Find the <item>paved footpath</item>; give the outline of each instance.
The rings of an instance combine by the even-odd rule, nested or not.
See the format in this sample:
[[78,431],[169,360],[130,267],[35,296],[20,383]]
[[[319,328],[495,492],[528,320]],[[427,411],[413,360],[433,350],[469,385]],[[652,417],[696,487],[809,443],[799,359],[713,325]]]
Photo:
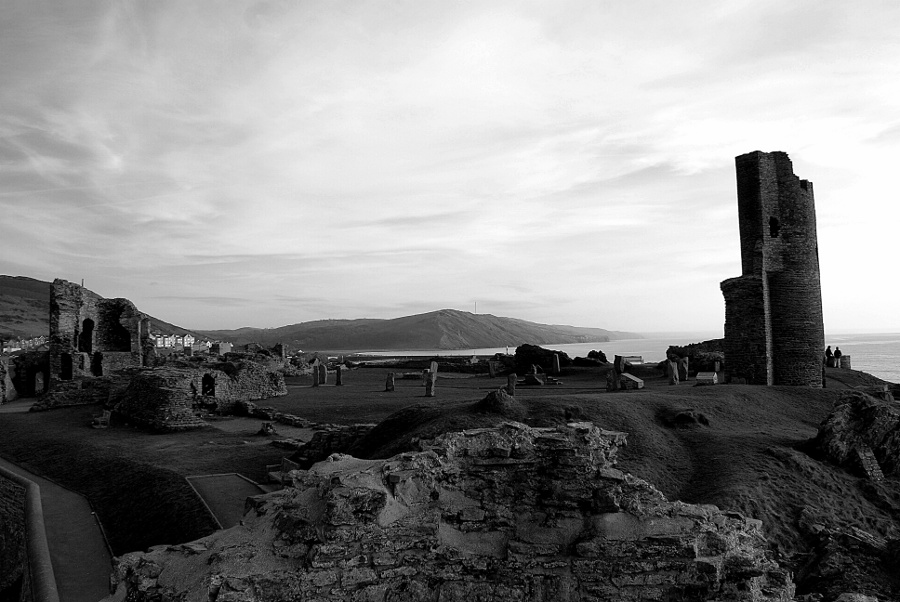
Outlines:
[[[97,602],[109,595],[109,578],[111,571],[111,557],[99,526],[88,501],[83,497],[0,457],[0,466],[36,483],[40,489],[48,545],[61,602]],[[18,409],[19,401],[3,405],[4,413]],[[25,412],[34,400],[28,400]]]

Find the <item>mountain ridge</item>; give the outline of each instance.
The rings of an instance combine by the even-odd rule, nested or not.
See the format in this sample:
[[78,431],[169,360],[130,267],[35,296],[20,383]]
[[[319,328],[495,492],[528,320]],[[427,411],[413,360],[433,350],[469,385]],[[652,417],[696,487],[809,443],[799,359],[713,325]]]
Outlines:
[[390,319],[317,320],[268,329],[243,328],[234,330],[212,330],[200,331],[203,335],[230,341],[237,344],[252,342],[268,345],[280,342],[290,347],[312,350],[326,349],[409,350],[443,350],[514,346],[524,343],[539,344],[557,344],[599,342],[628,338],[642,338],[640,334],[596,328],[541,324],[514,318],[500,317],[489,314],[478,314],[452,309],[442,309],[420,314]]
[[[356,319],[320,319],[273,328],[244,327],[231,330],[199,330],[180,327],[151,316],[151,331],[165,334],[186,334],[239,344],[258,343],[268,347],[281,342],[292,350],[444,350],[515,346],[524,343],[535,344],[600,343],[623,338],[643,338],[639,334],[620,331],[555,324],[541,324],[520,319],[473,313],[452,309],[440,309],[434,311],[391,319],[362,318]],[[29,338],[48,334],[50,283],[23,276],[0,276],[0,339]]]

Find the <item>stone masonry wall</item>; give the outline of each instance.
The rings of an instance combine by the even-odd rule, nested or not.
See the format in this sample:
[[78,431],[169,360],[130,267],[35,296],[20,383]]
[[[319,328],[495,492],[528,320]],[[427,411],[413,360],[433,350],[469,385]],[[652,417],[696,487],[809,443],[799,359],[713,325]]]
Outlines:
[[56,278],[51,286],[49,358],[51,387],[60,381],[104,375],[126,367],[141,367],[144,363],[144,350],[148,347],[149,331],[141,326],[147,322],[147,316],[141,312],[127,299],[106,299],[76,284]]
[[[156,430],[173,431],[206,426],[205,422],[197,416],[201,406],[223,413],[233,413],[238,402],[263,399],[286,395],[287,389],[282,374],[268,371],[265,367],[248,361],[236,363],[206,364],[179,367],[167,366],[136,371],[131,378],[130,384],[115,404],[115,412],[119,415]],[[204,395],[204,380],[213,384],[213,393]]]
[[[814,200],[812,183],[798,178],[786,153],[754,151],[736,158],[738,201],[742,262],[742,276],[721,283],[726,305],[726,358],[726,378],[746,378],[747,382],[822,387],[821,360],[824,344],[824,333]],[[750,279],[757,279],[762,285],[762,299],[757,298],[756,284]],[[758,377],[760,364],[765,366],[765,380]],[[748,280],[746,286],[737,286],[736,280]],[[762,362],[758,355],[758,349],[766,350]],[[743,295],[754,295],[751,300]]]
[[2,593],[22,578],[26,562],[25,515],[25,488],[0,473],[0,593]]
[[293,471],[294,487],[253,499],[241,525],[184,546],[162,547],[117,558],[114,579],[118,594],[132,601],[184,599],[262,601],[278,600],[432,602],[707,600],[788,601],[794,592],[790,576],[768,557],[760,522],[714,508],[668,501],[652,485],[614,468],[616,449],[625,442],[625,434],[605,431],[585,422],[554,429],[535,429],[515,422],[497,428],[451,433],[423,445],[423,452],[401,454],[387,460],[361,460],[338,454],[306,471]]
[[17,391],[14,385],[10,371],[10,363],[11,358],[8,356],[0,356],[0,404],[17,399],[18,395]]
[[766,321],[760,318],[764,313],[762,278],[740,277],[730,279],[721,283],[721,289],[725,298],[726,308],[723,351],[726,359],[726,372],[730,382],[742,381],[748,384],[767,385]]

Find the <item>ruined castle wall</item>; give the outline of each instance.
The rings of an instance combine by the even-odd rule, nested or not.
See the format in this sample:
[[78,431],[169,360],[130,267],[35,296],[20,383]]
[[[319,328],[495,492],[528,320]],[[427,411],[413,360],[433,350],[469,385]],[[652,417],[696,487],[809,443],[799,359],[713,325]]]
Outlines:
[[[226,414],[233,412],[238,402],[256,400],[286,395],[287,390],[283,375],[271,372],[261,365],[250,362],[242,362],[238,364],[222,364],[185,367],[168,366],[137,371],[133,375],[128,386],[115,403],[115,413],[125,418],[156,430],[173,431],[202,427],[208,425],[197,415],[214,407],[217,412]],[[213,391],[205,394],[204,379],[213,383]]]
[[767,385],[767,341],[769,336],[765,316],[762,278],[738,277],[721,282],[721,286],[726,306],[724,347],[726,380],[732,382],[743,380],[746,384]]
[[112,371],[143,364],[143,338],[141,325],[144,315],[127,299],[106,299],[76,284],[57,278],[51,288],[50,311],[50,383],[86,377],[105,375]]
[[[821,355],[824,344],[824,333],[814,204],[812,184],[795,176],[789,156],[782,152],[765,153],[757,151],[736,158],[736,164],[742,261],[742,279],[750,279],[739,285],[732,279],[721,284],[726,303],[726,374],[760,384],[821,386]],[[764,379],[758,376],[759,361],[751,365],[749,358],[757,356],[761,348],[763,352]],[[756,322],[766,324],[762,329],[755,327]],[[763,285],[759,288],[752,282],[757,280]]]
[[545,602],[671,600],[789,601],[794,591],[789,575],[769,558],[760,522],[713,507],[669,502],[650,484],[613,468],[616,450],[625,437],[582,422],[555,429],[537,429],[509,422],[497,429],[481,429],[447,434],[423,445],[423,452],[401,454],[387,460],[365,460],[336,455],[306,471],[291,472],[295,484],[283,491],[255,498],[240,527],[221,531],[185,548],[160,546],[152,552],[130,554],[118,559],[114,578],[120,594],[135,602],[163,599],[276,600],[439,602],[471,602],[476,600]]
[[779,159],[779,199],[780,240],[784,246],[780,249],[781,269],[776,273],[770,270],[769,283],[771,311],[773,354],[776,359],[774,378],[775,384],[821,386],[822,376],[821,364],[824,345],[824,329],[815,212],[812,183],[800,179],[793,174],[789,159],[785,155]]
[[10,401],[13,401],[18,398],[18,393],[13,381],[13,376],[12,371],[15,367],[10,356],[0,356],[0,404]]

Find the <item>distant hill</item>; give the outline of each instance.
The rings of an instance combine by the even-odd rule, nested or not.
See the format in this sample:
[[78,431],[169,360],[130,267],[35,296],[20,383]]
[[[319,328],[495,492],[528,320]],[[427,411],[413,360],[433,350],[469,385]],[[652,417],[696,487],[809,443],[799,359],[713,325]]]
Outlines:
[[[51,283],[21,276],[10,276],[0,275],[0,339],[5,340],[43,336],[49,336],[49,312]],[[163,321],[151,316],[151,332],[169,334],[176,334],[197,333]],[[139,310],[141,304],[135,302]]]
[[539,324],[522,320],[447,309],[393,319],[328,320],[307,322],[271,329],[242,328],[237,330],[200,331],[205,336],[238,344],[255,342],[268,346],[281,342],[291,349],[316,350],[383,350],[464,349],[508,346],[513,347],[523,343],[540,345],[607,341],[628,338],[641,338],[638,334],[594,328]]
[[[170,334],[187,334],[239,344],[254,342],[267,346],[282,342],[291,349],[316,350],[347,350],[462,349],[514,346],[524,343],[541,345],[605,341],[628,338],[641,338],[638,334],[594,328],[539,324],[522,320],[447,309],[393,319],[322,320],[295,324],[272,329],[244,328],[233,330],[201,331],[191,330],[151,317],[151,332]],[[7,340],[14,338],[29,338],[49,334],[49,300],[51,283],[21,276],[0,276],[0,338]],[[132,300],[140,310],[140,300]]]

